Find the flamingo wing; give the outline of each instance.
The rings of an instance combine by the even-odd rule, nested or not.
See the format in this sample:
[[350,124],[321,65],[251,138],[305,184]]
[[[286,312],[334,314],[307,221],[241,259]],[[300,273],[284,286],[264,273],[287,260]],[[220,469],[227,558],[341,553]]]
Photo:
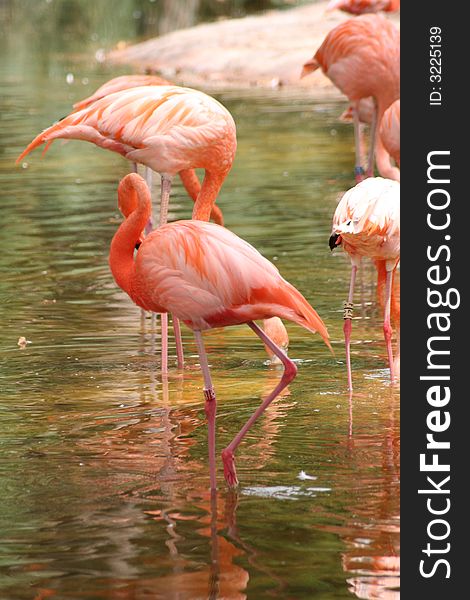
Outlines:
[[158,172],[173,175],[182,170],[189,168],[206,167],[208,153],[229,138],[232,145],[232,156],[235,152],[235,125],[230,114],[219,102],[201,92],[176,86],[144,86],[113,93],[98,100],[83,110],[75,112],[44,131],[33,140],[16,161],[21,161],[28,153],[45,142],[60,138],[89,140],[98,145],[118,152],[130,160],[143,163]]
[[281,277],[278,270],[253,247],[228,230],[214,224],[200,221],[181,221],[163,226],[154,232],[144,241],[137,255],[134,299],[146,306],[157,304],[164,307],[196,330],[244,323],[248,321],[279,316],[295,322],[312,331],[318,331],[328,344],[328,333],[320,317],[297,290]]
[[101,86],[90,96],[74,104],[73,107],[75,111],[81,110],[100,99],[110,94],[132,88],[144,86],[151,86],[172,85],[170,82],[160,77],[153,75],[122,75],[114,78],[108,81]]

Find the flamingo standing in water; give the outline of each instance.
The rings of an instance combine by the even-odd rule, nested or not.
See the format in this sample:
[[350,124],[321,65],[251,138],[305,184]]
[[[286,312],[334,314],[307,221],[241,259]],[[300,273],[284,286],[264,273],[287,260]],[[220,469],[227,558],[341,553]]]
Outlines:
[[[274,390],[269,394],[228,446],[222,452],[225,479],[230,487],[238,484],[233,454],[247,431],[266,408],[295,377],[298,368],[270,339],[254,321],[278,316],[294,322],[313,332],[318,331],[329,347],[328,333],[320,317],[299,292],[281,277],[277,269],[250,245],[228,230],[215,224],[198,220],[178,221],[161,226],[140,242],[140,236],[151,213],[151,197],[145,181],[137,174],[131,173],[122,180],[118,189],[118,199],[121,212],[128,217],[120,226],[111,243],[109,263],[116,282],[139,307],[159,313],[171,312],[194,331],[204,382],[205,410],[208,421],[210,480],[211,489],[216,489],[215,448],[215,430],[216,400],[201,332],[208,329],[246,323],[285,365],[282,378]],[[139,250],[134,258],[135,243],[140,243]]]
[[356,18],[346,20],[330,31],[312,59],[304,64],[301,78],[321,67],[323,71],[331,80],[349,99],[353,103],[356,163],[355,168],[356,182],[362,181],[364,174],[361,156],[359,127],[358,104],[361,99],[372,97],[375,103],[375,108],[371,125],[371,140],[367,172],[368,177],[373,176],[375,158],[379,172],[382,176],[399,181],[400,171],[391,165],[390,158],[378,134],[378,130],[383,114],[392,103],[400,97],[400,48],[399,31],[390,21],[379,15],[363,15]]
[[[174,174],[198,168],[205,168],[205,176],[196,199],[192,215],[194,219],[209,220],[212,211],[222,184],[231,168],[236,149],[236,130],[234,121],[229,111],[213,98],[201,92],[187,88],[161,85],[137,87],[112,93],[97,100],[83,109],[71,114],[41,133],[30,143],[16,161],[20,162],[32,150],[45,143],[49,144],[56,139],[80,139],[92,142],[101,147],[115,151],[133,162],[144,164],[161,175],[161,202],[160,225],[166,224],[171,184]],[[166,312],[162,317],[162,372],[166,373],[168,369],[168,323]],[[178,321],[174,319],[175,333],[177,341],[178,365],[182,366],[182,347]]]
[[[78,102],[73,105],[74,111],[77,112],[86,108],[98,100],[110,94],[137,87],[148,86],[154,86],[175,85],[170,82],[156,75],[125,75],[116,77],[106,82],[101,86],[90,96]],[[188,194],[194,202],[197,200],[201,187],[198,177],[193,168],[179,171],[179,176]],[[214,203],[211,212],[210,219],[220,225],[224,225],[223,215],[221,209]],[[152,171],[147,167],[146,178],[150,188],[151,186],[151,175]],[[134,162],[134,171],[137,166]]]
[[380,126],[379,134],[385,148],[395,161],[398,167],[400,167],[400,100],[396,100],[384,113]]
[[331,11],[337,9],[351,14],[358,15],[369,13],[376,13],[381,11],[386,12],[397,12],[400,8],[400,0],[331,0],[326,9],[327,11]]
[[391,381],[395,380],[392,346],[392,330],[390,322],[391,305],[397,309],[392,299],[392,291],[393,277],[400,258],[400,186],[398,182],[377,177],[366,179],[345,193],[337,206],[333,219],[332,233],[329,240],[329,245],[331,250],[341,245],[350,256],[352,265],[349,293],[344,312],[344,330],[348,379],[348,387],[352,391],[352,379],[350,353],[350,343],[352,326],[353,298],[356,273],[361,264],[361,257],[368,257],[374,260],[378,271],[378,290],[380,296],[384,287],[384,333],[387,349]]

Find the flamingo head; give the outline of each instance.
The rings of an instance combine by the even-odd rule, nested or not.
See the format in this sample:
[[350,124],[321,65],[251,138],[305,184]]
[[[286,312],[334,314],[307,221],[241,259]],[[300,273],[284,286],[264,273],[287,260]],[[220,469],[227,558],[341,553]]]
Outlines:
[[341,245],[341,241],[342,241],[341,235],[334,233],[330,236],[329,241],[329,246],[331,251],[335,249],[337,246]]

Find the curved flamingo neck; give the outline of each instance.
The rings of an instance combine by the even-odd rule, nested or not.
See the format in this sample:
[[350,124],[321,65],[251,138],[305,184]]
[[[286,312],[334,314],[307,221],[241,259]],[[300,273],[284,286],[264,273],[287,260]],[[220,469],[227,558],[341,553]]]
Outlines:
[[131,173],[122,180],[118,189],[118,205],[126,219],[120,226],[111,243],[109,259],[109,264],[116,283],[130,295],[135,268],[134,259],[134,250],[142,232],[151,215],[151,203],[149,190],[144,180],[137,174]]
[[206,170],[203,182],[195,203],[192,215],[192,219],[195,219],[205,221],[209,221],[212,209],[223,182],[228,172],[216,172]]

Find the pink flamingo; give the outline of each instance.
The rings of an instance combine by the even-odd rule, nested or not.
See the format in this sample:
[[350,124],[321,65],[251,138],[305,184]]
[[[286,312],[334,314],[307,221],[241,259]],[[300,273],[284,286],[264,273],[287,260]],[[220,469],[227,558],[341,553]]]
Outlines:
[[392,157],[395,161],[398,167],[400,167],[400,100],[398,99],[386,110],[382,118],[380,126],[379,135],[386,150]]
[[337,9],[356,15],[359,15],[367,13],[376,13],[381,11],[386,12],[397,12],[400,8],[400,0],[331,0],[326,9],[327,11],[331,11]]
[[352,379],[350,353],[350,341],[351,337],[354,287],[357,270],[361,266],[361,257],[369,257],[375,261],[378,272],[378,286],[379,294],[385,285],[384,314],[384,336],[386,342],[391,381],[395,382],[392,346],[392,330],[390,322],[391,305],[396,306],[392,300],[393,277],[400,258],[400,186],[398,182],[377,177],[366,179],[346,192],[340,201],[334,213],[332,231],[329,244],[331,250],[341,245],[350,256],[352,265],[349,293],[344,312],[344,330],[348,379],[348,387],[352,391]]
[[[170,82],[156,75],[148,75],[138,74],[136,75],[125,75],[116,77],[108,81],[101,86],[90,96],[74,104],[73,107],[75,112],[86,108],[98,100],[110,94],[137,87],[150,86],[162,86],[175,85]],[[179,172],[179,176],[190,198],[195,202],[200,192],[201,186],[197,175],[193,169],[186,169]],[[220,225],[224,225],[223,215],[221,210],[215,203],[212,208],[210,218],[216,223]],[[147,181],[151,187],[151,170],[146,167],[148,170],[146,176]],[[136,171],[136,165],[134,162],[134,170]]]
[[208,420],[210,483],[212,489],[216,489],[215,448],[215,430],[216,400],[201,332],[208,329],[246,323],[281,360],[285,369],[280,381],[222,453],[225,479],[230,487],[238,484],[233,454],[253,423],[295,376],[297,369],[294,363],[277,347],[254,321],[279,316],[294,322],[313,332],[318,331],[329,347],[328,333],[321,319],[300,293],[281,277],[277,269],[250,245],[226,229],[214,224],[197,220],[179,221],[160,226],[143,240],[135,258],[134,250],[151,212],[151,197],[145,181],[138,174],[132,173],[122,179],[118,189],[119,207],[124,215],[129,215],[120,226],[111,243],[109,263],[116,282],[139,307],[159,313],[171,312],[193,330],[199,354],[204,381],[205,410]]
[[[236,133],[235,124],[229,111],[213,98],[199,91],[175,86],[143,86],[112,93],[94,102],[87,107],[71,114],[41,133],[30,143],[16,161],[21,161],[28,153],[44,143],[48,145],[55,139],[80,139],[92,142],[101,147],[117,152],[133,162],[140,163],[161,174],[161,200],[160,225],[166,224],[172,178],[176,174],[196,168],[205,168],[205,176],[196,199],[192,215],[193,219],[208,220],[223,182],[231,168],[236,149]],[[162,317],[162,372],[166,373],[168,369],[168,323],[166,312]],[[182,349],[178,321],[174,319],[175,333],[177,341],[178,365],[182,366]]]
[[323,71],[331,80],[352,102],[354,109],[354,123],[356,160],[355,171],[356,181],[362,181],[364,174],[361,157],[359,127],[359,103],[361,99],[370,97],[374,98],[375,108],[371,128],[371,140],[367,172],[367,176],[373,176],[375,158],[379,172],[382,176],[399,181],[400,171],[391,165],[389,157],[378,134],[378,126],[386,109],[400,96],[400,48],[399,31],[391,22],[379,15],[364,15],[343,22],[330,31],[312,59],[304,64],[301,78],[321,67]]

